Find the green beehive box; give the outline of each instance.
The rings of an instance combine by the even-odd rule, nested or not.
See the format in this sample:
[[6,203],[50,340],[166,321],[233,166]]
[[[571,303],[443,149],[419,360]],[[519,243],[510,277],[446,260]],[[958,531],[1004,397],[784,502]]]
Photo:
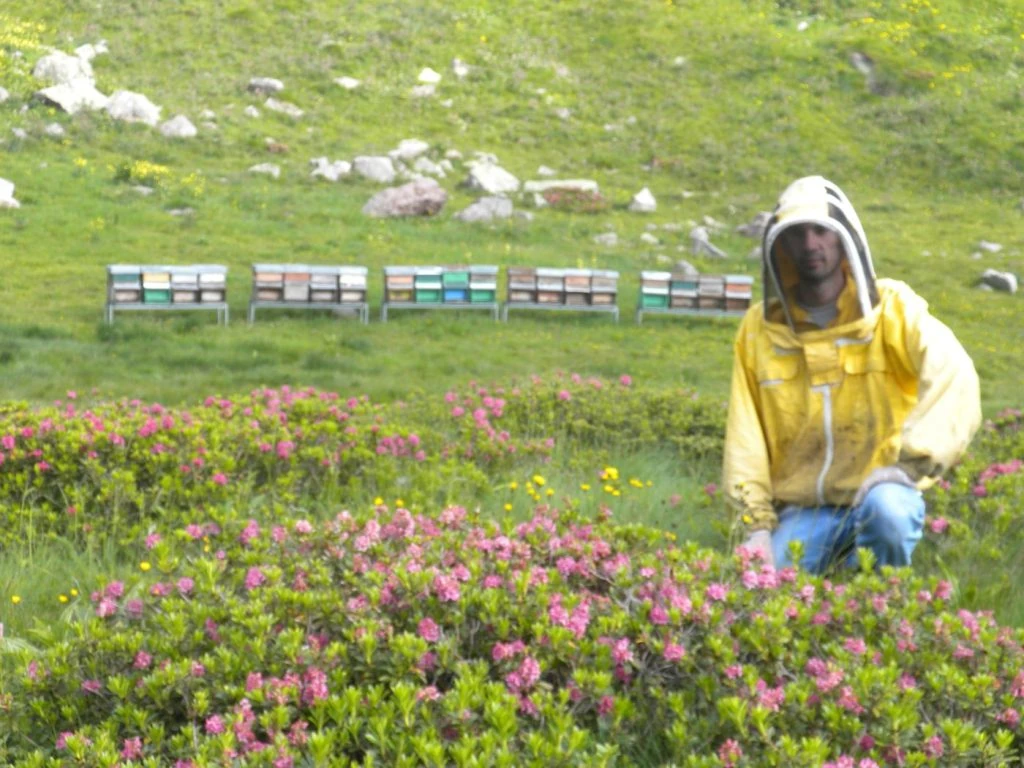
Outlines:
[[495,301],[496,291],[492,289],[474,289],[470,291],[470,299],[471,303],[489,303]]
[[645,293],[641,295],[642,308],[664,308],[668,306],[668,295],[662,294],[651,294]]
[[469,284],[469,272],[466,270],[458,270],[456,271],[447,271],[443,273],[442,279],[444,287],[467,287]]
[[415,292],[415,299],[416,303],[439,303],[442,297],[442,293],[440,290],[430,289],[417,289]]
[[171,291],[168,289],[144,289],[143,294],[144,303],[171,303]]

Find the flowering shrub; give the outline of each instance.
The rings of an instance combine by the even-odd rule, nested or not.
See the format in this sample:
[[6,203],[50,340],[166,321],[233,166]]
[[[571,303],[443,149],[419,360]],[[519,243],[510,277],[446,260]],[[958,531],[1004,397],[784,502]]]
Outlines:
[[569,188],[559,188],[546,189],[542,195],[547,204],[553,209],[577,213],[598,213],[610,209],[610,202],[598,191]]
[[106,531],[126,540],[141,534],[156,519],[170,519],[229,502],[237,509],[252,501],[283,504],[380,496],[422,505],[474,497],[514,466],[547,460],[559,441],[570,439],[584,448],[658,443],[676,445],[684,456],[712,452],[721,440],[722,410],[680,391],[646,392],[596,379],[548,383],[537,379],[525,387],[493,390],[474,385],[468,391],[387,406],[310,389],[263,389],[241,398],[210,397],[196,408],[176,409],[130,401],[86,407],[73,397],[55,407],[39,409],[11,406],[0,413],[0,543],[45,535],[76,535]]
[[23,651],[0,690],[0,754],[9,765],[275,765],[505,765],[538,764],[734,766],[1009,765],[1024,754],[1020,717],[1024,699],[1024,634],[999,627],[987,613],[950,609],[951,584],[896,571],[864,572],[841,585],[764,565],[742,549],[730,557],[671,544],[664,534],[637,526],[587,520],[543,506],[524,524],[488,521],[451,505],[427,515],[382,506],[315,524],[300,518],[278,523],[213,516],[149,537],[147,557],[154,565],[131,580],[101,583],[75,606],[84,617],[76,638]]
[[[1024,575],[1024,563],[1019,556],[1024,546],[1024,420],[1020,410],[1010,409],[986,425],[970,453],[959,466],[928,495],[929,518],[927,535],[916,561],[939,572],[955,574],[962,597],[973,605],[999,606],[1019,603],[1015,598]],[[1024,615],[1013,616],[1017,623],[1024,622]]]

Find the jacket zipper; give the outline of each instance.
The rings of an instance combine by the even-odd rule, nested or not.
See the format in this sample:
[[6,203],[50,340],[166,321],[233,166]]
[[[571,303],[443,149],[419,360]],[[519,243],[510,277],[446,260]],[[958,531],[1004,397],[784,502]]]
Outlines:
[[823,465],[817,479],[816,487],[818,506],[825,506],[825,479],[834,459],[834,440],[832,432],[832,414],[831,391],[830,385],[822,385],[815,387],[811,387],[812,391],[819,391],[823,398],[823,423],[826,451]]

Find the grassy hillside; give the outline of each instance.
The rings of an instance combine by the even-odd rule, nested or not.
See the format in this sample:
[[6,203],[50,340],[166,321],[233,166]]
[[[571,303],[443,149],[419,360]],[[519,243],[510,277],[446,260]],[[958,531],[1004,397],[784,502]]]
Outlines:
[[[103,3],[11,0],[0,17],[0,82],[12,95],[0,108],[0,176],[15,182],[21,210],[0,212],[0,368],[6,397],[43,401],[77,388],[181,403],[211,392],[289,383],[390,396],[420,387],[434,392],[472,378],[499,379],[563,370],[610,375],[626,372],[654,384],[693,384],[712,396],[725,396],[733,322],[653,319],[639,329],[631,321],[638,270],[686,256],[690,223],[710,215],[732,228],[771,206],[779,190],[795,176],[819,171],[842,185],[861,212],[881,273],[911,282],[965,341],[983,376],[987,411],[1019,401],[1013,376],[1024,366],[1020,297],[979,293],[974,286],[984,266],[1023,272],[1020,198],[1024,151],[1015,117],[1024,98],[1018,74],[1024,64],[1024,10],[1012,2],[723,2],[438,3],[217,2]],[[461,262],[608,267],[623,272],[623,321],[618,328],[602,317],[516,315],[504,326],[476,313],[396,314],[392,322],[365,327],[326,316],[268,316],[249,329],[242,321],[250,285],[249,264],[261,261],[366,264],[377,302],[381,265]],[[438,158],[447,150],[495,152],[504,167],[525,181],[544,163],[564,178],[595,178],[612,206],[596,215],[537,210],[535,221],[473,226],[451,218],[474,198],[457,184],[466,175],[460,164],[443,183],[452,196],[445,210],[432,221],[384,222],[364,218],[359,209],[379,187],[366,181],[319,182],[309,178],[309,158],[383,153],[410,136],[427,140]],[[166,140],[153,128],[112,122],[104,113],[64,115],[32,101],[31,67],[50,45],[65,51],[105,38],[111,52],[92,61],[99,90],[131,89],[163,107],[162,118],[213,111],[216,125],[190,140]],[[166,317],[123,315],[111,329],[101,326],[105,263],[226,263],[234,321],[228,329],[214,328],[212,314]],[[306,111],[298,120],[268,111],[245,86],[254,75],[284,80],[283,98]],[[732,255],[726,262],[694,261],[703,270],[756,272],[747,239],[728,233],[714,240]],[[143,198],[118,178],[146,176],[142,162],[164,166],[156,194]],[[418,72],[428,65],[444,75],[434,97],[412,98]],[[646,185],[658,197],[658,212],[644,216],[624,210],[631,196]],[[281,165],[281,179],[250,175],[245,169],[267,160]],[[874,62],[871,82],[850,63],[855,51]],[[1003,244],[1002,252],[972,259],[981,238]],[[621,245],[601,247],[592,238],[612,228]],[[349,92],[332,81],[343,75],[361,79],[362,87]],[[50,121],[62,124],[67,136],[55,140],[42,131]],[[472,68],[462,81],[450,72],[455,56]],[[649,246],[638,239],[651,223],[661,244]],[[267,138],[288,146],[284,154],[267,153]],[[250,103],[263,109],[259,119],[242,114]]]

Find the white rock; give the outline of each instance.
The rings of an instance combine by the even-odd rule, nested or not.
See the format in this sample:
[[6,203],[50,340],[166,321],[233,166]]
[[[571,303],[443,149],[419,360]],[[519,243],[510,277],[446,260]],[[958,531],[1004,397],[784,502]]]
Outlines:
[[114,119],[130,122],[140,122],[155,127],[159,121],[161,108],[155,105],[145,95],[125,90],[118,90],[111,95],[106,107],[108,114]]
[[415,171],[421,174],[441,178],[446,177],[445,169],[438,164],[433,162],[429,158],[421,156],[414,161],[413,168]]
[[629,211],[647,213],[656,211],[657,207],[657,203],[655,197],[647,187],[645,187],[634,195],[628,207]]
[[558,180],[553,179],[549,180],[533,180],[525,182],[523,186],[524,193],[542,193],[550,189],[565,189],[583,192],[594,193],[599,193],[599,185],[595,180],[585,179],[566,179]]
[[655,245],[660,243],[657,237],[652,234],[648,232],[644,232],[639,236],[641,241],[647,244]]
[[388,154],[393,160],[401,160],[403,161],[412,160],[426,153],[430,148],[429,143],[420,139],[404,139],[400,141],[396,149],[390,151]]
[[6,102],[10,96],[9,92],[4,88],[0,86],[0,103]]
[[428,67],[421,70],[417,78],[420,83],[431,84],[435,85],[441,82],[442,76],[434,70]]
[[497,165],[489,163],[474,163],[464,184],[471,189],[483,191],[489,195],[503,195],[515,192],[520,188],[520,182],[514,175]]
[[455,149],[448,149],[445,153],[445,159],[450,160],[460,160],[463,158],[463,154],[459,150]]
[[695,276],[699,274],[699,270],[687,261],[680,259],[675,263],[675,270],[684,274],[687,275]]
[[454,102],[453,98],[449,98],[440,101],[439,103],[443,108],[449,109],[453,106]]
[[253,105],[249,105],[243,110],[243,114],[251,118],[258,118],[261,114],[259,109]]
[[168,209],[167,212],[169,215],[177,217],[186,217],[194,215],[195,212],[193,208],[189,207],[183,207],[181,208],[176,208]]
[[264,103],[264,107],[269,110],[284,114],[294,118],[299,118],[304,115],[304,111],[292,103],[278,100],[270,96]]
[[540,193],[533,193],[532,198],[534,208],[543,208],[548,206],[549,204],[546,198]]
[[545,165],[540,165],[537,170],[537,175],[548,178],[550,178],[556,175],[556,171],[553,169]]
[[208,109],[205,109],[200,112],[199,117],[202,120],[207,120],[209,121],[216,120],[216,115],[213,111]]
[[275,179],[279,178],[281,171],[278,165],[270,163],[264,163],[252,166],[247,170],[251,173],[269,175]]
[[626,118],[625,123],[631,126],[636,124],[638,120],[635,115],[631,115]]
[[195,137],[198,132],[196,128],[186,116],[182,115],[178,115],[161,124],[159,130],[162,135],[169,138],[188,138]]
[[459,80],[464,79],[470,72],[470,67],[458,58],[452,59],[452,71]]
[[1008,292],[1012,294],[1016,293],[1018,286],[1018,279],[1013,273],[1007,272],[1002,272],[992,269],[986,269],[981,277],[982,284],[988,286],[994,290]]
[[27,132],[23,129],[19,127],[12,127],[12,133],[17,139],[21,140],[25,140],[28,136]]
[[494,197],[488,196],[479,199],[463,210],[455,214],[454,218],[466,222],[487,222],[499,219],[506,219],[511,217],[513,213],[513,203],[505,197]]
[[85,44],[76,48],[74,52],[77,57],[86,61],[90,61],[99,55],[110,52],[104,39],[94,44]]
[[342,160],[338,160],[331,162],[325,157],[311,159],[311,163],[314,167],[310,174],[311,178],[321,178],[331,182],[335,182],[351,174],[352,167],[352,163]]
[[277,94],[284,90],[284,84],[280,79],[265,77],[255,77],[249,80],[248,90],[259,93],[268,94]]
[[696,226],[690,231],[691,250],[694,255],[704,254],[714,258],[726,258],[727,254],[723,251],[710,243],[710,235],[708,229],[704,226]]
[[135,185],[131,187],[131,190],[140,195],[146,197],[150,196],[154,193],[154,189],[151,187],[143,185]]
[[675,222],[666,222],[661,227],[664,231],[671,232],[680,232],[684,229],[683,225]]
[[9,199],[13,198],[15,187],[14,183],[6,179],[0,178],[0,199]]
[[428,98],[433,96],[436,91],[436,86],[433,84],[423,84],[412,87],[410,91],[411,96],[415,98]]
[[97,110],[105,108],[109,102],[108,97],[98,91],[92,81],[84,78],[72,82],[51,86],[35,93],[35,97],[72,115],[84,110]]
[[477,150],[473,152],[473,157],[475,162],[492,164],[493,165],[498,165],[499,161],[496,154]]
[[92,67],[88,61],[59,51],[55,51],[38,60],[32,72],[33,76],[55,85],[69,83],[83,79],[93,83],[94,79]]
[[21,207],[20,202],[12,198],[0,198],[0,209],[18,209]]
[[380,183],[390,183],[395,180],[397,172],[390,157],[382,156],[359,156],[354,159],[353,166],[354,172],[366,179]]
[[1002,244],[992,242],[985,240],[981,240],[978,246],[980,249],[989,253],[999,253],[1003,248]]
[[737,234],[756,239],[761,239],[773,213],[766,211],[762,211],[757,214],[749,223],[738,226],[735,230]]
[[809,26],[809,22],[805,20],[800,22],[799,22],[796,28],[798,32],[803,32],[807,30]]
[[600,245],[610,247],[617,246],[619,242],[618,234],[614,232],[606,232],[597,235],[593,238],[594,242]]
[[516,210],[513,214],[514,218],[528,222],[534,221],[535,216],[532,212],[523,210]]
[[209,121],[201,121],[200,126],[206,130],[210,131],[214,131],[218,130],[218,126],[215,122]]
[[53,122],[46,125],[43,132],[48,136],[55,138],[63,138],[66,134],[64,127],[59,123]]
[[555,115],[562,120],[568,120],[571,116],[572,113],[570,109],[566,107],[559,107],[554,110]]
[[334,79],[334,83],[347,90],[353,90],[357,88],[361,85],[361,81],[355,78],[345,76]]
[[673,61],[673,66],[678,68],[687,65],[687,57],[679,55],[675,57]]
[[655,223],[648,223],[644,226],[645,231],[653,232],[658,230],[658,225]]
[[446,174],[453,171],[454,167],[452,163],[449,159],[445,158],[438,163],[438,167],[442,169]]

